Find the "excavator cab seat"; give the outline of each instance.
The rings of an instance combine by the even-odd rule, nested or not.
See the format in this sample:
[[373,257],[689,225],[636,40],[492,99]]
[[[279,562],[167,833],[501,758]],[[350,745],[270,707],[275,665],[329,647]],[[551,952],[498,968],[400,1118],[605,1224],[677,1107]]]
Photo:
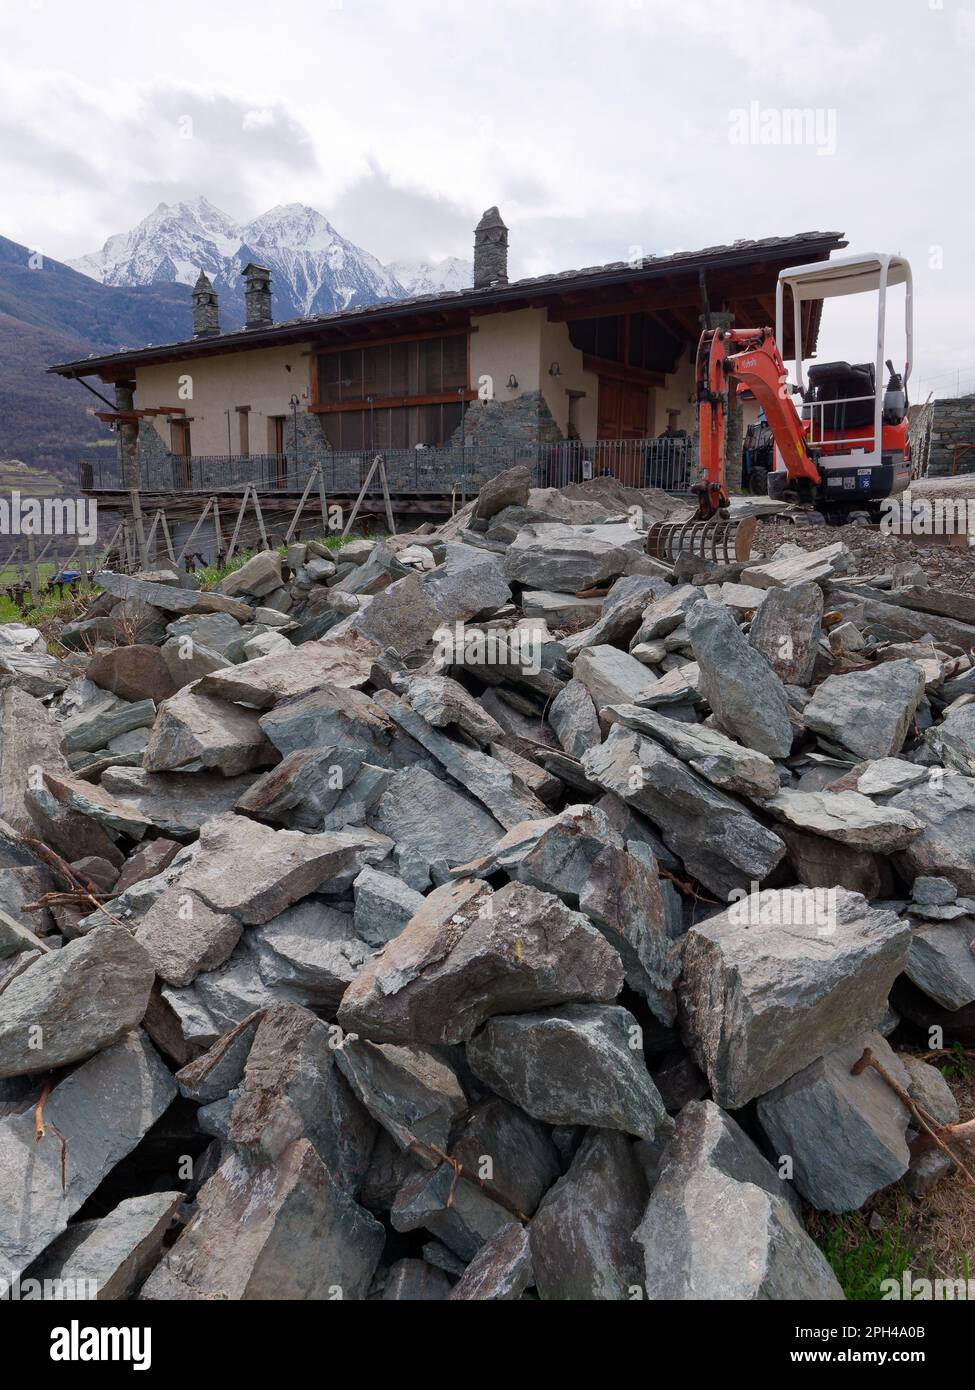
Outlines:
[[821,422],[823,430],[840,432],[871,427],[874,422],[876,382],[874,363],[849,364],[841,361],[813,365],[808,370],[809,388],[805,396],[806,402],[823,406],[813,412],[814,419]]

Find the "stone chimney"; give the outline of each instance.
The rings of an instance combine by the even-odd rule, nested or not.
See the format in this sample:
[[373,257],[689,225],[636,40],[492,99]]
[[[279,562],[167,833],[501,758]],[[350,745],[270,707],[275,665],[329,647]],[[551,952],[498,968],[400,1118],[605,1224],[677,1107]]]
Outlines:
[[245,299],[246,321],[245,325],[247,329],[267,327],[273,323],[271,289],[271,278],[269,269],[256,263],[249,263],[244,269],[242,274],[245,284]]
[[494,285],[507,285],[508,228],[504,224],[497,207],[492,207],[484,213],[475,231],[474,264],[474,289],[485,288]]
[[201,271],[192,293],[193,338],[200,338],[218,335],[220,331],[217,295],[207,275]]

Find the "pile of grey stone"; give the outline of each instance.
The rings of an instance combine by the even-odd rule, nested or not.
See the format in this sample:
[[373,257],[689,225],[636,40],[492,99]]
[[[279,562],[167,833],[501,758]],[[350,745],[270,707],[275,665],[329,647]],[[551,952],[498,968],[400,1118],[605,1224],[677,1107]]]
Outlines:
[[945,1176],[944,1155],[915,1152],[915,1115],[876,1071],[853,1072],[867,1046],[903,1090],[944,1124],[959,1118],[951,1091],[911,1041],[973,1042],[975,1024],[975,602],[932,590],[914,567],[859,577],[844,545],[789,546],[745,564],[711,566],[686,554],[671,571],[645,554],[646,526],[668,512],[669,500],[607,485],[536,491],[516,468],[438,531],[257,554],[210,593],[176,570],[101,576],[101,595],[55,642],[17,623],[0,631],[0,1263],[14,1278],[86,1281],[113,1299],[842,1299],[842,1288],[805,1226],[808,1211],[851,1212],[896,1182],[918,1197]]

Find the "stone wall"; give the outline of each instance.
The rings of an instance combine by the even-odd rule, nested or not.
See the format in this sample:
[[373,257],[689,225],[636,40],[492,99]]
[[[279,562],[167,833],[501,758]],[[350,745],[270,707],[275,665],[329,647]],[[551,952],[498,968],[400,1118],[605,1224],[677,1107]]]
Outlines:
[[458,428],[450,442],[455,445],[465,444],[491,448],[562,442],[563,437],[541,391],[531,391],[504,402],[496,400],[472,402],[468,407],[463,426]]
[[934,404],[934,416],[931,437],[928,476],[946,476],[952,472],[953,455],[956,445],[972,445],[965,453],[958,449],[957,471],[961,473],[975,473],[975,394],[966,396],[936,400]]

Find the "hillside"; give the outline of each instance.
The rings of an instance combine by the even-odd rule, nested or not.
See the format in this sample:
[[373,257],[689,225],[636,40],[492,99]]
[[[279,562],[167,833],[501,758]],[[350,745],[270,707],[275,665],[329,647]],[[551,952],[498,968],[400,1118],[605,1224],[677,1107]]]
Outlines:
[[89,412],[100,404],[83,386],[45,374],[51,363],[155,341],[170,341],[186,335],[190,319],[189,292],[185,286],[174,284],[127,288],[104,286],[58,262],[45,258],[42,269],[30,269],[28,249],[0,236],[0,459],[18,459],[37,468],[49,469],[70,485],[76,480],[76,462],[85,445],[108,436],[107,428]]

